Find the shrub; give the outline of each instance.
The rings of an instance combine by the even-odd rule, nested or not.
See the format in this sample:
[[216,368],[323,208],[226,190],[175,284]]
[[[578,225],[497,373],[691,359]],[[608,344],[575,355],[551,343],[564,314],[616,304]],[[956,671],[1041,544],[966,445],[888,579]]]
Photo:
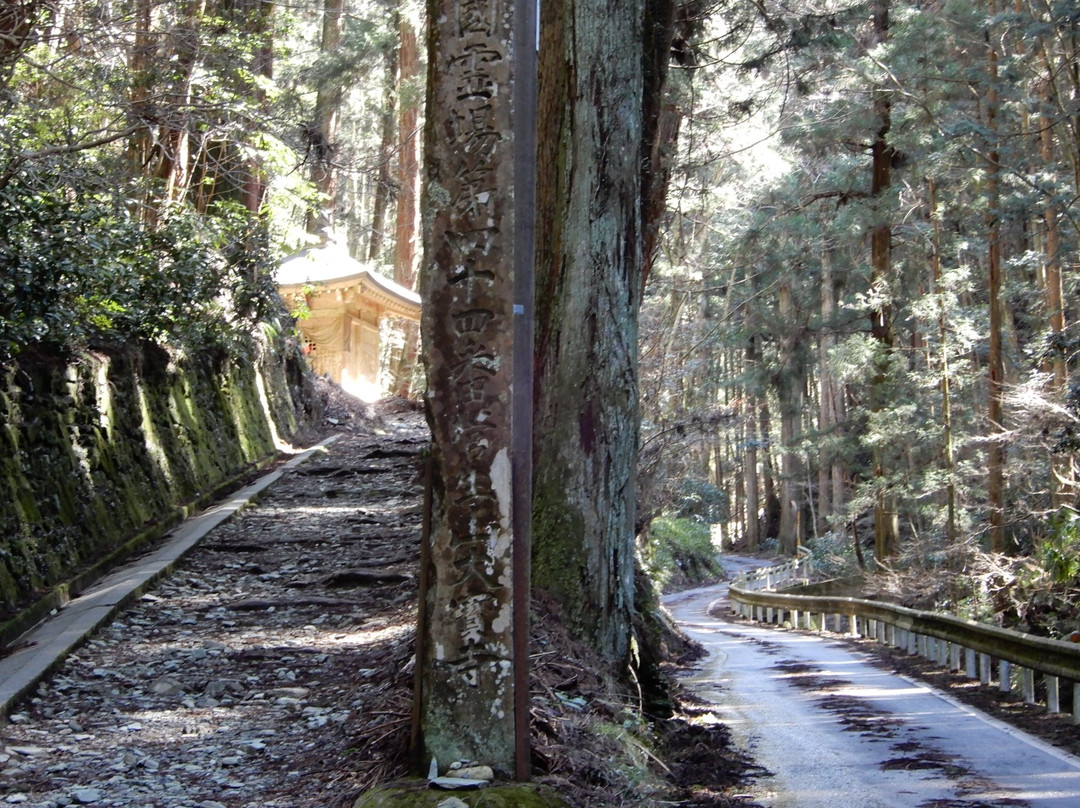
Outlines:
[[712,541],[710,526],[701,520],[686,517],[664,516],[656,519],[651,524],[648,543],[643,561],[646,570],[658,588],[663,589],[673,582],[701,583],[722,576],[724,570],[717,559],[717,550]]

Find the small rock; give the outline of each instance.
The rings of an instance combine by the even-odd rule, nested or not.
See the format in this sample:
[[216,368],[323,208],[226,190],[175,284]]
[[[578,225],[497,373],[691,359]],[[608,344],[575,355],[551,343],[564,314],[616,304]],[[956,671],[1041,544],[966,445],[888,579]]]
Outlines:
[[448,776],[444,776],[429,780],[429,785],[444,790],[469,790],[481,788],[489,785],[489,781]]
[[447,775],[448,777],[465,779],[491,781],[494,779],[494,773],[491,767],[487,766],[465,766],[451,771]]
[[438,803],[436,808],[469,808],[468,804],[456,797],[450,797]]
[[28,795],[21,793],[14,793],[9,795],[5,799],[5,803],[12,804],[19,804],[27,802],[29,799]]
[[6,747],[5,751],[10,754],[26,757],[33,757],[45,754],[47,750],[36,746],[27,745],[23,746],[14,746]]
[[161,677],[154,682],[150,688],[151,692],[160,696],[170,696],[177,695],[184,692],[184,685],[180,682],[170,677]]
[[98,789],[92,788],[79,788],[71,791],[71,796],[77,804],[83,805],[92,804],[102,799],[102,794]]

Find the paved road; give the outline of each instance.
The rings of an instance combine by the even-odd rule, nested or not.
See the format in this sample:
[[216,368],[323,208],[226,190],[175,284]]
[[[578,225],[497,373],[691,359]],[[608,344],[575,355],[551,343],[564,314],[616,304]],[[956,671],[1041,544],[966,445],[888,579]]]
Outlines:
[[[874,667],[865,656],[825,637],[710,617],[709,606],[726,597],[726,583],[667,596],[664,603],[685,631],[709,651],[690,682],[756,761],[773,774],[759,779],[751,790],[758,802],[771,808],[1080,808],[1080,760],[975,711],[926,686]],[[762,562],[725,555],[725,567],[730,574]]]

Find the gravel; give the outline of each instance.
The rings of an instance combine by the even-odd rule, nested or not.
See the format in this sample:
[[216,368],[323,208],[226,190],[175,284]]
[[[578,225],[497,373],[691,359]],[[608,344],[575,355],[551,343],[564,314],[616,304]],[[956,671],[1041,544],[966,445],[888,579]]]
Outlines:
[[274,485],[259,501],[208,536],[177,572],[137,602],[57,669],[0,729],[0,804],[42,808],[83,805],[135,808],[326,808],[349,804],[368,784],[403,771],[408,738],[416,572],[421,524],[420,462],[428,436],[421,416],[406,407],[382,417],[347,423],[345,437]]

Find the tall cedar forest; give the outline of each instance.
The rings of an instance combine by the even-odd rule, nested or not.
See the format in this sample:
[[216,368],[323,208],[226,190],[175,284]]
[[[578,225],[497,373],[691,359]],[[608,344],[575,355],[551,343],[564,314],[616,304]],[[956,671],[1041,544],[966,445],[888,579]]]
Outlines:
[[[534,580],[577,611],[582,635],[611,657],[627,655],[634,560],[658,582],[708,567],[713,542],[787,556],[804,546],[827,573],[873,572],[879,588],[910,601],[1054,635],[1075,623],[1080,550],[1076,455],[1080,448],[1080,387],[1073,387],[1080,187],[1080,11],[1073,2],[966,0],[587,2],[543,3],[539,126],[536,488]],[[386,0],[13,0],[0,15],[0,363],[152,341],[175,351],[229,350],[237,331],[291,328],[273,289],[273,269],[283,255],[330,238],[414,289],[419,265],[427,13],[417,2]],[[417,333],[406,333],[385,360],[398,371],[392,392],[410,392]],[[580,575],[568,583],[561,565],[568,556]]]

